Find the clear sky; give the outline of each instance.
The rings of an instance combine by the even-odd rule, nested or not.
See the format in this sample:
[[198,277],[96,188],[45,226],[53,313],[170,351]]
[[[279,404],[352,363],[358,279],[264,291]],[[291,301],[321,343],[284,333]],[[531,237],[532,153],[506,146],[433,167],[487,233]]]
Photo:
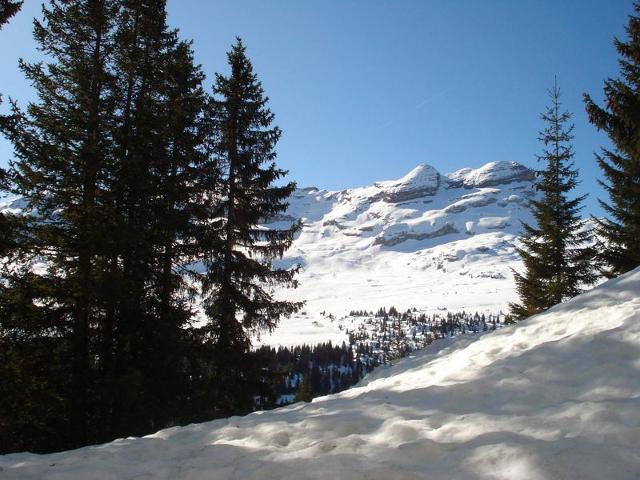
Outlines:
[[[493,160],[514,160],[535,168],[535,154],[541,151],[536,135],[542,125],[538,116],[548,102],[547,91],[557,74],[566,108],[574,113],[576,161],[582,176],[581,193],[590,193],[588,212],[600,214],[595,197],[604,197],[594,178],[600,175],[592,154],[608,141],[587,122],[581,96],[586,91],[601,103],[603,79],[618,76],[618,58],[612,42],[614,35],[624,39],[627,16],[633,11],[630,0],[169,0],[169,24],[181,30],[183,38],[193,39],[196,55],[211,83],[214,72],[227,73],[225,53],[238,35],[243,39],[284,134],[278,147],[280,163],[300,185],[334,189],[370,184],[378,180],[398,178],[419,163],[431,164],[444,174],[462,167],[476,167]],[[31,35],[31,20],[39,11],[40,0],[26,0],[23,11],[0,32],[0,91],[24,103],[34,95],[17,68],[17,58],[37,59]],[[0,166],[5,166],[12,153],[8,144],[0,139]]]

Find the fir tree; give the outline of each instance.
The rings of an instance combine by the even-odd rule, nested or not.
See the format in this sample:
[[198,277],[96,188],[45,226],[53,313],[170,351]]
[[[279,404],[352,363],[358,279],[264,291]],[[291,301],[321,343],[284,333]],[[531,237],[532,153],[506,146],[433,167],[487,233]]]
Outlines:
[[573,125],[567,125],[571,117],[570,112],[561,112],[560,91],[556,83],[549,92],[551,103],[541,117],[546,126],[540,133],[539,139],[544,146],[542,155],[538,155],[538,161],[544,162],[545,169],[537,171],[536,190],[541,193],[541,198],[532,200],[531,207],[537,226],[523,224],[522,246],[518,251],[524,263],[525,271],[522,275],[514,272],[520,303],[511,305],[513,315],[522,318],[543,311],[580,293],[582,286],[592,284],[595,280],[592,264],[594,252],[591,246],[591,235],[579,215],[584,197],[570,198],[568,194],[574,189],[578,182],[578,172],[573,163],[574,150],[571,144]]
[[0,0],[0,30],[4,24],[5,24],[19,11],[21,7],[24,2],[20,1]]
[[[118,6],[111,0],[52,2],[43,10],[44,21],[35,21],[34,36],[39,48],[52,60],[48,65],[21,63],[21,69],[37,90],[38,98],[24,114],[14,103],[12,114],[2,120],[1,128],[13,143],[17,160],[12,166],[12,189],[26,198],[26,232],[18,248],[26,263],[6,269],[1,301],[6,314],[0,316],[3,339],[15,339],[8,351],[17,353],[10,359],[18,375],[25,375],[31,360],[18,354],[31,348],[31,355],[41,360],[42,370],[14,393],[39,413],[33,424],[42,427],[40,440],[28,448],[56,448],[80,445],[90,440],[88,428],[94,413],[91,408],[92,345],[100,315],[95,285],[101,275],[96,263],[106,232],[100,219],[103,205],[101,201],[105,165],[110,154],[110,119],[112,77],[106,66],[113,51],[111,23]],[[31,394],[34,383],[48,388],[55,401],[49,404],[51,397]],[[46,264],[46,270],[36,273],[29,265],[37,257]],[[54,431],[53,426],[64,422],[65,428]]]
[[[16,218],[2,218],[14,226],[10,235],[0,234],[0,248],[11,255],[0,284],[0,345],[3,381],[0,385],[0,449],[55,450],[134,434],[141,435],[198,415],[191,407],[189,380],[193,373],[184,366],[196,355],[205,356],[207,352],[195,331],[186,328],[192,312],[188,304],[193,293],[182,272],[195,257],[194,219],[203,220],[199,176],[205,163],[207,97],[201,87],[203,75],[194,63],[190,46],[167,27],[164,0],[79,0],[50,2],[43,22],[36,22],[35,36],[52,64],[21,64],[24,71],[35,86],[40,100],[23,112],[14,104],[12,114],[2,118],[1,129],[13,143],[17,158],[7,185],[27,201],[23,223]],[[33,269],[37,261],[47,268]]]
[[124,3],[117,21],[114,69],[116,73],[117,115],[114,137],[116,156],[110,190],[112,230],[118,234],[111,236],[109,268],[113,281],[106,287],[112,291],[106,302],[112,321],[105,322],[104,371],[109,403],[102,407],[107,414],[107,436],[147,433],[189,416],[183,403],[187,396],[187,375],[183,367],[185,356],[199,349],[192,345],[186,328],[191,315],[189,299],[193,294],[183,275],[185,266],[194,257],[192,224],[199,195],[197,169],[204,161],[205,130],[203,120],[207,99],[202,88],[203,74],[194,63],[190,44],[178,40],[177,32],[169,29],[166,22],[166,2],[162,0],[130,0]]
[[307,371],[304,375],[303,380],[299,385],[295,397],[295,402],[311,402],[313,398],[313,393],[312,378],[311,371]]
[[278,300],[273,297],[273,286],[297,286],[294,276],[297,270],[275,267],[272,262],[281,256],[290,245],[299,225],[294,223],[289,229],[261,228],[259,223],[266,223],[286,209],[286,200],[296,187],[294,183],[275,185],[287,172],[275,166],[275,146],[281,134],[280,128],[271,126],[274,116],[266,106],[268,101],[247,57],[242,43],[239,38],[227,56],[231,71],[229,78],[217,73],[211,104],[211,122],[215,132],[212,148],[216,163],[222,166],[222,177],[216,171],[209,181],[211,188],[210,197],[220,199],[210,215],[214,220],[206,223],[201,233],[206,271],[202,280],[205,311],[209,320],[207,332],[216,344],[218,362],[224,363],[218,378],[220,403],[230,409],[235,405],[249,408],[251,402],[248,389],[254,380],[243,373],[252,369],[246,363],[252,334],[273,330],[281,316],[293,313],[301,307],[301,303]]
[[600,200],[600,204],[609,215],[607,219],[596,218],[597,228],[597,235],[602,242],[598,249],[600,258],[605,265],[603,273],[609,277],[613,277],[628,271],[640,265],[640,127],[637,114],[640,110],[640,16],[640,3],[634,3],[635,15],[630,16],[627,28],[628,41],[624,42],[616,38],[614,42],[621,59],[619,60],[621,77],[617,79],[607,79],[604,83],[604,91],[606,98],[606,107],[600,107],[585,93],[584,98],[590,122],[606,133],[614,146],[612,150],[604,148],[595,157],[607,180],[599,182],[609,194],[609,202]]

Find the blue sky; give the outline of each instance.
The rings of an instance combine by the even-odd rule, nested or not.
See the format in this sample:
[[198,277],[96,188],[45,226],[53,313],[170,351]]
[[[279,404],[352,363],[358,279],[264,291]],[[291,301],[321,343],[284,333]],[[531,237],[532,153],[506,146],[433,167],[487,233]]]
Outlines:
[[[618,58],[612,42],[614,36],[625,38],[624,27],[632,10],[631,0],[330,0],[169,0],[169,23],[193,41],[197,59],[211,82],[214,72],[227,72],[225,54],[236,36],[242,36],[284,135],[278,147],[279,162],[300,185],[335,189],[369,184],[373,181],[400,177],[419,163],[429,163],[443,173],[496,160],[513,160],[536,167],[535,154],[541,151],[536,135],[542,126],[539,115],[548,102],[547,91],[557,74],[566,108],[574,113],[576,162],[583,178],[579,193],[590,193],[587,212],[601,214],[595,198],[605,196],[594,179],[600,175],[592,154],[608,141],[587,122],[581,93],[588,92],[601,103],[603,79],[618,76]],[[22,12],[0,32],[0,91],[24,103],[34,95],[17,68],[17,58],[37,59],[31,35],[31,18],[38,13],[41,1],[27,0]],[[12,153],[8,144],[0,139],[0,166],[5,166]]]

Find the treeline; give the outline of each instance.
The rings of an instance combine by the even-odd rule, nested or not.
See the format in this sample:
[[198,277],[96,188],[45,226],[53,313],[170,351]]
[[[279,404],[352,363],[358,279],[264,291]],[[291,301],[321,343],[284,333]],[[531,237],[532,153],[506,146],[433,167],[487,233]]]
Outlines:
[[260,408],[271,408],[296,401],[309,401],[314,397],[338,392],[349,388],[360,380],[376,366],[368,358],[354,351],[351,345],[344,343],[337,345],[328,342],[315,345],[304,345],[293,347],[261,347],[256,353],[269,360],[262,364],[264,371],[270,373],[264,378],[269,378],[271,387],[269,394],[259,399],[256,406]]
[[[281,134],[240,39],[228,53],[229,75],[217,74],[209,93],[190,44],[166,24],[165,0],[52,0],[44,7],[42,19],[34,21],[34,37],[47,62],[19,64],[38,97],[24,109],[12,101],[9,113],[0,117],[0,130],[13,144],[15,158],[7,172],[0,172],[1,189],[23,197],[26,204],[23,215],[0,215],[2,272],[0,282],[0,452],[28,450],[42,452],[72,448],[124,436],[145,434],[169,426],[251,411],[255,393],[262,389],[262,372],[251,351],[251,334],[274,328],[280,317],[296,311],[302,305],[272,298],[274,286],[296,286],[295,269],[275,269],[271,263],[290,245],[298,224],[282,230],[257,227],[283,211],[294,184],[280,181],[287,173],[276,166],[275,146]],[[202,302],[206,323],[193,327],[195,298]]]
[[392,305],[388,310],[384,307],[379,309],[375,314],[360,315],[366,317],[357,323],[356,327],[345,331],[349,339],[349,344],[358,357],[366,358],[367,364],[373,367],[387,363],[430,345],[433,341],[462,334],[486,332],[501,327],[507,318],[502,312],[492,314],[461,312],[448,312],[444,314],[436,313],[428,315],[413,308],[401,313]]
[[427,315],[411,308],[402,314],[393,306],[388,309],[382,307],[374,313],[364,310],[351,312],[349,316],[357,318],[356,325],[352,329],[341,327],[348,337],[348,343],[343,342],[340,346],[328,342],[313,346],[305,345],[290,347],[262,347],[255,352],[262,367],[262,385],[265,389],[256,398],[256,408],[268,409],[297,401],[309,401],[314,397],[338,392],[350,388],[378,366],[387,364],[425,347],[437,340],[462,334],[487,332],[502,327],[506,318],[502,312],[492,314],[459,312]]

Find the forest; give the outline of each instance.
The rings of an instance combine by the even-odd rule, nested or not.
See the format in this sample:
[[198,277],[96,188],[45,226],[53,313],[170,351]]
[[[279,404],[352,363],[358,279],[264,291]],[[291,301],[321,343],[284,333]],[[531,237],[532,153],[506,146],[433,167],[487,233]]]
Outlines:
[[[0,213],[0,452],[51,452],[150,433],[166,427],[243,414],[348,388],[370,371],[448,335],[491,330],[544,311],[581,293],[601,278],[618,276],[640,265],[640,135],[637,121],[640,103],[640,16],[630,16],[627,41],[615,40],[620,59],[620,78],[605,80],[606,105],[600,106],[586,93],[583,100],[591,123],[608,136],[614,146],[595,155],[609,199],[600,201],[608,216],[594,219],[595,229],[588,229],[581,215],[583,198],[572,195],[580,174],[573,161],[571,113],[563,111],[559,84],[553,83],[545,111],[536,183],[540,197],[530,203],[537,224],[524,226],[520,253],[525,270],[514,273],[519,299],[507,315],[452,314],[427,316],[413,311],[351,312],[365,318],[362,328],[347,332],[349,344],[254,348],[255,335],[270,331],[305,304],[275,295],[276,289],[296,288],[298,266],[276,266],[302,226],[299,220],[281,228],[263,226],[284,212],[296,185],[278,165],[277,144],[282,134],[242,40],[238,37],[227,52],[228,69],[208,80],[195,62],[193,45],[168,24],[165,0],[50,0],[44,5],[42,18],[34,20],[33,34],[45,62],[20,61],[20,69],[35,91],[36,100],[22,107],[3,91],[6,110],[0,117],[0,133],[12,143],[14,156],[8,169],[0,169],[0,191],[21,196],[24,204],[21,214]],[[0,25],[10,21],[23,2],[0,0]],[[197,305],[201,305],[205,322],[196,322]]]

